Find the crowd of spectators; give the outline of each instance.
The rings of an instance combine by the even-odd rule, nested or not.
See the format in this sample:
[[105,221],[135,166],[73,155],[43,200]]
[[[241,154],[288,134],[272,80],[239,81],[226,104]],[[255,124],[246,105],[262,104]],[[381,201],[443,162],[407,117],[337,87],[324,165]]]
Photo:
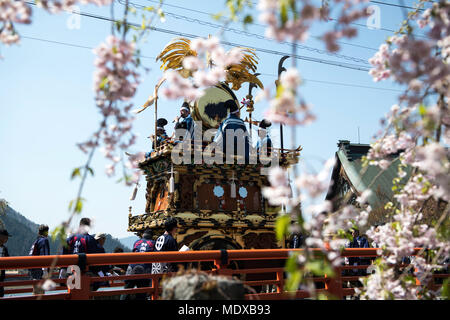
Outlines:
[[[67,238],[65,244],[59,254],[101,254],[106,252],[104,246],[108,236],[104,233],[97,233],[93,235],[89,234],[91,226],[91,220],[88,218],[81,218],[78,230]],[[94,277],[102,277],[124,275],[129,275],[163,273],[172,272],[177,270],[177,265],[170,263],[145,263],[143,264],[89,266],[85,273]],[[174,251],[178,251],[178,244],[176,240],[177,226],[177,220],[173,218],[168,218],[165,224],[165,232],[157,240],[153,240],[153,233],[149,228],[139,235],[140,239],[136,240],[133,246],[132,252]],[[49,226],[43,224],[39,226],[37,236],[35,240],[31,245],[29,253],[30,256],[41,256],[50,255],[50,245],[48,237]],[[9,256],[8,248],[5,245],[11,236],[6,229],[0,229],[0,258]],[[152,286],[152,282],[150,278],[137,279],[125,280],[125,288],[132,288],[136,287],[140,288]],[[49,277],[47,268],[28,269],[28,275],[31,280],[41,280]],[[102,287],[108,287],[110,283],[105,277],[105,281],[98,281],[91,283],[91,290],[95,291]],[[135,295],[122,295],[120,299],[127,300],[131,298],[138,299],[148,299],[147,293],[139,293]],[[66,268],[60,268],[58,278],[66,278],[69,276]],[[5,281],[5,269],[0,272],[0,282]],[[116,247],[113,253],[122,253],[125,251],[120,247]],[[4,288],[0,286],[0,297],[4,297]]]

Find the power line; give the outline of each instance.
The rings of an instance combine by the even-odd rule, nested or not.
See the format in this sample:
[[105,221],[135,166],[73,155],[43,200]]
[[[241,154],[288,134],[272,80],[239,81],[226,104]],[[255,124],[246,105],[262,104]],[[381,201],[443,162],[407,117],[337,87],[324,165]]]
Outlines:
[[[377,90],[397,92],[404,92],[401,90],[386,88],[381,88],[348,83],[336,82],[313,79],[303,78],[307,82],[314,82],[327,84],[343,86],[348,87],[352,87],[370,89]],[[37,41],[66,46],[90,50],[94,49],[93,47],[77,44],[46,39],[21,35],[21,38]],[[277,75],[268,73],[261,73],[261,75],[266,76],[270,76],[275,78],[279,77]],[[156,59],[156,57],[147,56],[139,55],[139,57],[149,59]]]
[[[388,3],[380,1],[374,1],[370,0],[369,2],[382,5],[389,6],[398,7],[407,9],[411,9],[415,10],[419,9],[419,11],[424,11],[424,9],[415,8],[410,6],[403,5],[397,4]],[[255,2],[251,2],[255,5],[256,5],[259,3]]]
[[[205,15],[209,17],[213,17],[215,15],[212,13],[210,13],[202,11],[184,7],[170,4],[165,3],[164,1],[163,6],[165,6],[170,7],[187,11],[201,14]],[[345,42],[340,40],[336,42],[343,45],[346,45],[356,47],[373,51],[378,51],[378,49],[362,45],[351,43]],[[268,26],[255,22],[249,22],[249,24],[260,27],[266,28]],[[319,36],[311,35],[312,38],[319,40],[324,40]],[[155,3],[159,3],[159,1],[151,0],[145,0],[147,1]],[[243,22],[242,20],[239,22]]]
[[[330,60],[315,58],[307,56],[297,55],[293,55],[283,52],[272,50],[254,47],[225,41],[221,41],[222,44],[227,45],[234,47],[247,47],[255,50],[261,52],[275,55],[284,56],[288,55],[297,59],[313,62],[345,68],[360,71],[368,72],[369,68],[365,66],[334,61]],[[200,36],[192,34],[184,33],[167,29],[150,26],[147,26],[146,29],[158,32],[174,35],[179,37],[194,38],[199,38]],[[74,14],[116,23],[122,21],[115,20],[108,17],[98,15],[90,13],[82,12],[70,11]],[[135,23],[127,22],[128,25],[136,27],[141,29],[141,25]],[[34,3],[27,2],[28,4],[35,5]]]
[[[266,40],[276,42],[282,44],[293,46],[294,43],[286,41],[281,41],[279,42],[275,39],[266,37],[259,34],[248,32],[249,31],[240,30],[201,20],[180,15],[165,11],[164,14],[173,18],[199,24],[201,25],[208,26],[226,31],[232,32],[237,34],[256,38],[262,40]],[[369,64],[367,60],[345,55],[334,53],[300,44],[294,44],[298,47],[302,49],[320,54],[324,54],[347,60],[356,62],[360,63]],[[145,6],[128,1],[128,5],[130,5],[138,9],[142,10]],[[124,6],[127,3],[123,0],[115,0]]]
[[397,7],[402,8],[416,10],[421,11],[425,11],[424,9],[411,7],[412,6],[407,6],[398,4],[394,4],[378,1],[374,1],[370,0],[369,2],[382,5],[389,6]]
[[[404,92],[403,90],[386,88],[380,88],[371,86],[367,86],[355,84],[348,83],[336,82],[320,80],[313,79],[301,78],[307,82],[314,82],[328,84],[343,86],[349,87],[353,87],[370,89],[386,91],[399,92]],[[274,74],[265,73],[261,73],[261,75],[270,76],[277,78],[278,76]]]
[[21,38],[39,41],[56,44],[63,45],[67,46],[80,48],[85,49],[90,49],[90,50],[94,49],[93,47],[83,46],[84,45],[73,44],[65,42],[56,41],[52,40],[44,39],[33,37],[28,36],[20,35]]
[[[399,31],[397,30],[390,29],[388,28],[380,27],[374,28],[376,27],[370,28],[366,25],[354,22],[352,24],[357,26],[367,28],[371,30],[379,30],[388,32],[393,33],[395,33]],[[425,35],[417,34],[413,33],[412,35],[419,38],[427,38],[429,37]],[[335,21],[337,21],[337,19],[330,18],[330,20]]]
[[[46,39],[39,38],[21,35],[20,37],[26,39],[27,39],[44,42],[61,45],[78,48],[85,49],[93,50],[95,48],[93,47],[92,47],[76,44],[65,42],[58,41]],[[156,57],[153,57],[141,55],[137,55],[138,57],[148,59],[156,59]]]
[[[163,6],[166,6],[184,10],[201,14],[206,15],[210,17],[214,17],[214,14],[202,11],[175,5],[164,3]],[[377,31],[383,31],[393,33],[397,32],[399,30],[395,30],[381,27],[377,28],[370,27],[364,24],[353,22],[349,24],[368,29],[372,31],[376,30]],[[346,42],[339,40],[337,43],[345,45],[353,46],[374,51],[378,51],[378,49],[365,46]],[[266,25],[261,24],[254,22],[250,22],[249,24],[257,26],[266,28]],[[429,38],[426,36],[417,34],[413,34],[414,36],[422,38]],[[322,40],[322,37],[318,36],[311,36],[316,39]],[[153,0],[145,0],[154,3],[159,3],[159,1]],[[328,19],[332,21],[336,21],[339,19],[330,18]]]
[[[324,64],[336,66],[355,70],[360,71],[368,72],[370,68],[363,66],[353,64],[343,63],[335,61],[316,58],[300,55],[295,54],[295,55],[269,49],[259,48],[252,46],[245,46],[260,52],[276,55],[283,56],[289,56],[297,59]],[[241,47],[244,46],[233,42],[221,41],[222,44],[227,45],[234,47]]]

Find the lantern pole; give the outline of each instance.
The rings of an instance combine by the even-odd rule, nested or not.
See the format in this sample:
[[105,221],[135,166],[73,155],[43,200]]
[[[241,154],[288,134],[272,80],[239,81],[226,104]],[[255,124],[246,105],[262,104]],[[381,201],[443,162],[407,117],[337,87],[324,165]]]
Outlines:
[[[247,105],[246,111],[249,113],[249,122],[250,138],[252,138],[252,113],[254,110],[254,103],[252,93],[253,88],[255,88],[258,86],[254,83],[250,82],[249,85],[249,89],[248,94],[245,98],[249,100],[249,102]],[[254,75],[255,77],[257,76],[261,74],[259,73],[255,73]]]
[[[283,66],[283,62],[288,58],[291,56],[283,56],[280,60],[278,64],[278,77],[276,81],[275,82],[277,89],[279,85],[280,77],[281,73],[286,70]],[[282,158],[284,157],[284,153],[283,152],[284,148],[284,144],[283,127],[282,123],[280,123],[280,131],[281,149],[281,154]]]
[[155,129],[154,142],[155,148],[154,148],[156,152],[157,146],[157,118],[158,120],[157,115],[157,106],[158,98],[156,95],[155,102]]

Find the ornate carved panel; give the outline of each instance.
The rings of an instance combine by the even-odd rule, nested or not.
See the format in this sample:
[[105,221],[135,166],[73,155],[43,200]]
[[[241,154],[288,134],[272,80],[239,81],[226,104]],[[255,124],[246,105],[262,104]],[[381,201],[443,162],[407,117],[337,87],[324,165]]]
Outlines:
[[215,196],[214,191],[215,184],[209,184],[205,183],[203,184],[202,184],[197,187],[198,209],[203,210],[211,210],[215,211],[220,209],[220,205],[221,197],[219,197]]
[[243,239],[245,244],[245,248],[249,249],[253,248],[254,249],[269,249],[278,248],[276,238],[274,233],[260,233],[250,232],[243,236]]
[[180,176],[180,184],[179,189],[180,195],[179,200],[180,198],[180,210],[192,210],[194,207],[193,202],[193,198],[194,194],[193,191],[193,187],[194,183],[193,178],[191,175],[184,175]]
[[160,181],[156,189],[155,204],[154,202],[153,210],[154,212],[167,209],[169,204],[169,200],[168,193],[167,185],[164,180]]

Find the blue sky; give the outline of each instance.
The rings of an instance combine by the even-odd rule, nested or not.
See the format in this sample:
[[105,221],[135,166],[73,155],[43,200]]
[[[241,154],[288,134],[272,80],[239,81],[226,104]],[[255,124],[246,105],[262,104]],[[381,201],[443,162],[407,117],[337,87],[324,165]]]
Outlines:
[[[15,210],[37,223],[46,223],[52,229],[68,217],[68,202],[76,196],[78,182],[70,180],[71,170],[85,162],[87,158],[76,146],[97,129],[100,118],[94,103],[92,84],[94,54],[88,49],[41,41],[36,38],[94,48],[106,38],[111,29],[108,22],[81,16],[79,29],[69,29],[66,24],[70,14],[50,15],[33,5],[33,24],[18,27],[23,38],[19,46],[1,47],[0,77],[0,198],[5,198]],[[297,65],[305,81],[299,90],[304,98],[312,105],[317,121],[309,126],[296,129],[296,141],[303,146],[300,170],[318,169],[322,161],[334,156],[339,138],[357,142],[359,126],[361,143],[371,143],[373,134],[379,129],[379,120],[397,100],[400,88],[389,82],[374,83],[368,73],[297,59]],[[107,161],[97,152],[92,165],[96,176],[87,180],[83,195],[87,200],[82,215],[95,218],[94,232],[107,232],[119,238],[133,235],[126,231],[128,222],[128,206],[133,205],[133,214],[143,213],[145,206],[144,178],[135,201],[129,201],[132,189],[115,182],[120,177],[108,178],[103,171]],[[142,82],[133,101],[137,107],[143,104],[161,75],[159,65],[153,59],[143,58],[142,63],[152,70],[142,76]],[[166,16],[166,22],[156,22],[157,27],[203,36],[218,34],[218,29]],[[137,115],[133,130],[140,135],[131,152],[149,151],[150,143],[146,137],[153,131],[153,109]],[[289,46],[225,31],[222,39],[240,44],[290,53]],[[258,52],[260,78],[265,86],[273,86],[280,56]],[[357,38],[347,42],[376,49],[388,36],[389,32],[361,27]],[[152,31],[140,48],[145,57],[155,57],[174,36]],[[167,5],[186,6],[192,10],[214,13],[224,10],[223,1],[197,1],[166,0]],[[401,8],[380,6],[382,28],[397,29],[403,16]],[[159,116],[171,121],[177,114],[182,101],[169,101],[161,99],[159,103]],[[364,59],[370,58],[376,51],[343,44],[341,54]],[[165,11],[214,23],[207,15],[170,6],[162,6]],[[298,49],[296,54],[343,62],[350,62],[334,56]],[[109,9],[83,5],[80,11],[109,16]],[[262,102],[255,105],[254,118],[260,120],[268,103]],[[311,37],[304,45],[323,50],[324,44]],[[262,26],[248,26],[249,33],[265,34]],[[237,94],[239,101],[246,95],[248,88],[246,84]],[[279,142],[278,129],[272,129],[272,136],[276,146]],[[118,2],[115,6],[116,17],[121,16],[123,8]],[[371,87],[367,88],[324,83],[324,81]],[[285,145],[290,146],[291,131],[287,129]],[[155,4],[145,0],[133,0],[136,4],[151,5]],[[318,35],[324,28],[313,28],[311,35]],[[231,24],[233,28],[242,29],[240,24]],[[289,66],[293,63],[289,58],[284,65]],[[170,135],[173,127],[170,123],[167,128]],[[131,18],[135,22],[140,23],[140,18]],[[411,6],[413,1],[404,1]]]

